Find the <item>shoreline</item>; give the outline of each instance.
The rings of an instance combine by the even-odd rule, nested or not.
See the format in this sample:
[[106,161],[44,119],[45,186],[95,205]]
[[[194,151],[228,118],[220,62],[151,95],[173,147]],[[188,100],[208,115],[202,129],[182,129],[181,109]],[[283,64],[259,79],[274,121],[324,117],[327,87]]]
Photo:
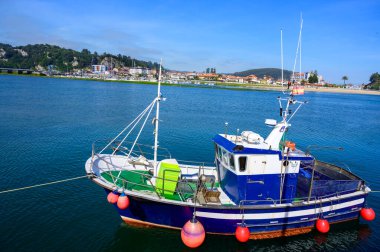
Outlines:
[[[267,85],[228,83],[213,82],[215,85],[199,84],[175,84],[166,82],[162,82],[161,84],[167,86],[187,87],[204,88],[209,88],[226,89],[233,90],[270,91],[276,91],[280,92],[283,90],[282,87],[278,86]],[[1,73],[0,75],[20,76],[45,78],[77,80],[94,81],[106,82],[125,83],[127,84],[130,83],[148,85],[156,85],[157,81],[152,82],[150,81],[128,80],[118,80],[100,79],[88,78],[72,77],[50,76],[31,75],[21,74],[13,74]],[[305,87],[305,92],[335,93],[350,94],[373,95],[380,95],[380,91],[372,90],[368,90],[348,89],[342,88],[320,87]]]

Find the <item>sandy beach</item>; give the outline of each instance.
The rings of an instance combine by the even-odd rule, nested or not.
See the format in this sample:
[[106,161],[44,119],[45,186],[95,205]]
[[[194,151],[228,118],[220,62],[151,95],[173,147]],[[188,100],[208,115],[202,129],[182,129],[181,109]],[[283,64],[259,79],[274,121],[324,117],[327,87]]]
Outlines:
[[308,87],[310,88],[305,88],[305,91],[310,92],[321,92],[338,93],[355,94],[359,94],[376,95],[380,95],[380,91],[372,90],[367,90],[353,89],[335,88],[324,88],[326,87],[318,88],[314,88]]
[[[354,94],[375,95],[380,95],[380,91],[376,90],[371,90],[351,89],[340,88],[324,87],[305,87],[305,92],[311,92],[332,93],[337,93]],[[272,90],[281,91],[282,87],[278,86],[260,85],[248,86],[250,85],[244,85],[244,87],[240,86],[243,88],[259,90]],[[228,87],[235,86],[230,84],[229,83]]]

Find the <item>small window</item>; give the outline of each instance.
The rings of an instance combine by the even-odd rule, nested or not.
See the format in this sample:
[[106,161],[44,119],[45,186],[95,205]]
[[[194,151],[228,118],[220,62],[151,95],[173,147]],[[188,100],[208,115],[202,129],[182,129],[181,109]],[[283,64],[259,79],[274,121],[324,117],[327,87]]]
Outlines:
[[218,146],[215,144],[214,144],[216,156],[218,156]]
[[247,158],[246,156],[242,156],[240,157],[239,158],[239,170],[240,172],[244,172],[246,169],[246,164]]
[[218,148],[218,154],[219,160],[222,160],[222,150],[219,146]]
[[222,149],[222,157],[223,155],[222,161],[225,165],[226,166],[228,167],[229,165],[229,154],[226,150]]
[[230,157],[230,166],[232,170],[235,170],[234,157],[235,156],[231,154],[229,155]]

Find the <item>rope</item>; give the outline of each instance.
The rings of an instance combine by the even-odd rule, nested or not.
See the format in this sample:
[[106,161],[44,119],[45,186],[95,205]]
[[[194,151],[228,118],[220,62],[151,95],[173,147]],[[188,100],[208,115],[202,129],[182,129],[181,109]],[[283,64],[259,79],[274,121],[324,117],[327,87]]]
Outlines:
[[55,181],[46,183],[40,184],[24,187],[18,188],[2,191],[0,191],[0,194],[11,192],[23,190],[28,189],[44,186],[65,182],[79,179],[87,177],[87,175],[83,175],[85,176],[81,176],[67,179]]

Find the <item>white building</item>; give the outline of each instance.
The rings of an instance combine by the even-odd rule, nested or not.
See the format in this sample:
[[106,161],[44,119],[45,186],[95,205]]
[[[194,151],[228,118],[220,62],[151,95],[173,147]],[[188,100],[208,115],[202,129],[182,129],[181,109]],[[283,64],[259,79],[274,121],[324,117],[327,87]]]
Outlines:
[[92,72],[96,74],[102,74],[106,72],[107,71],[107,67],[104,65],[92,65]]
[[308,74],[307,72],[306,74],[301,72],[301,73],[299,72],[295,72],[294,75],[292,73],[291,79],[299,82],[304,79],[306,79],[306,77]]
[[129,74],[134,75],[142,74],[143,75],[147,75],[151,74],[151,70],[147,68],[138,67],[134,67],[129,69]]

